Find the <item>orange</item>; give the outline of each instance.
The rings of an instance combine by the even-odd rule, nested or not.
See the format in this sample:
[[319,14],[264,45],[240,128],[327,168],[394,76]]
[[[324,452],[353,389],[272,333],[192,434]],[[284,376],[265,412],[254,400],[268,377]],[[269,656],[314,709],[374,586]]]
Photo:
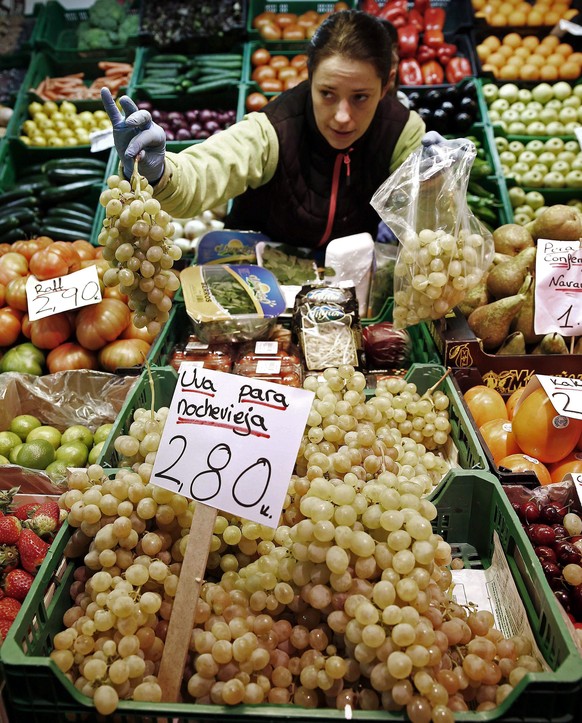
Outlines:
[[533,51],[538,47],[540,43],[539,39],[536,36],[531,35],[525,36],[522,40],[522,46],[527,48]]
[[546,81],[551,81],[558,80],[559,76],[558,68],[552,65],[548,65],[540,68],[540,79]]
[[501,54],[496,52],[491,54],[487,59],[487,63],[494,66],[499,69],[505,64],[506,60]]
[[560,43],[560,41],[558,37],[553,35],[547,35],[542,39],[541,44],[543,45],[547,45],[553,48],[556,48]]
[[512,424],[506,419],[495,419],[487,422],[479,428],[479,430],[495,463],[498,464],[500,459],[510,455],[520,453],[521,451],[516,441],[512,431]]
[[525,80],[531,80],[535,81],[540,79],[540,69],[534,65],[533,65],[528,62],[520,68],[520,79]]
[[508,419],[505,403],[501,394],[494,389],[483,385],[476,385],[468,390],[463,397],[472,415],[476,425],[479,428],[488,421],[495,419]]
[[564,56],[558,53],[554,52],[546,59],[546,62],[551,65],[555,65],[558,69],[565,63]]
[[561,54],[566,57],[570,56],[574,52],[573,48],[570,44],[566,43],[560,43],[555,49],[555,53]]
[[512,420],[514,412],[515,407],[525,388],[526,387],[520,387],[514,391],[506,401],[506,407],[509,420]]
[[522,40],[521,36],[517,33],[509,33],[504,37],[503,44],[515,48],[520,48],[522,44]]
[[567,455],[575,448],[582,430],[582,420],[571,419],[557,413],[543,388],[539,388],[522,400],[512,420],[513,432],[517,442],[523,452],[545,463],[557,462]]
[[521,11],[515,10],[513,12],[509,13],[508,18],[508,22],[510,25],[514,25],[518,26],[525,25],[527,20],[527,15]]
[[492,50],[495,50],[501,46],[501,42],[498,37],[492,35],[487,37],[483,40],[482,44],[488,47]]
[[561,460],[547,466],[552,480],[552,482],[561,482],[566,474],[582,474],[582,452],[578,451],[573,451]]
[[510,455],[499,460],[498,465],[499,468],[503,467],[515,472],[520,472],[531,471],[535,473],[541,485],[546,485],[552,482],[550,474],[548,470],[544,464],[538,460],[528,455],[518,453]]
[[527,17],[527,25],[532,27],[537,26],[541,26],[544,22],[543,14],[536,10],[532,10]]
[[580,75],[580,65],[570,62],[564,62],[558,69],[560,79],[565,80],[576,80]]

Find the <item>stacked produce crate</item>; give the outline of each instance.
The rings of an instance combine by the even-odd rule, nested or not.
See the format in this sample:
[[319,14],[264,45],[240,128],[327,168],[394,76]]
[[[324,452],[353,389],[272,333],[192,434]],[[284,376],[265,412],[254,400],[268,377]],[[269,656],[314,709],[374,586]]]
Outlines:
[[[280,315],[269,355],[247,342],[197,338],[180,289],[162,323],[137,327],[130,294],[105,288],[103,302],[62,314],[50,329],[26,319],[26,278],[52,279],[96,263],[101,280],[110,269],[102,255],[111,200],[119,187],[117,153],[94,132],[111,128],[98,94],[104,84],[118,97],[126,93],[165,130],[169,152],[178,152],[221,131],[307,77],[305,43],[329,13],[355,7],[392,22],[399,55],[398,90],[403,101],[446,138],[468,137],[477,147],[465,200],[496,243],[498,266],[528,247],[516,294],[533,296],[534,242],[564,226],[542,214],[551,205],[570,208],[574,240],[582,235],[581,151],[575,134],[582,125],[581,49],[575,36],[551,34],[560,17],[575,18],[569,3],[374,0],[226,0],[98,1],[88,10],[69,10],[50,0],[21,21],[20,45],[0,57],[0,78],[8,81],[1,103],[15,108],[0,144],[0,279],[7,301],[0,309],[0,384],[24,371],[26,392],[0,397],[22,424],[34,426],[36,377],[57,414],[38,421],[43,431],[10,438],[19,424],[0,418],[0,489],[31,480],[70,485],[60,498],[63,522],[46,537],[45,556],[0,647],[6,716],[13,721],[96,720],[114,715],[125,721],[293,720],[452,721],[449,703],[458,719],[576,723],[582,699],[580,643],[572,624],[582,625],[581,507],[563,473],[582,472],[582,434],[541,426],[549,406],[539,393],[539,417],[514,416],[519,393],[535,372],[582,378],[580,354],[549,352],[531,337],[522,353],[508,353],[479,333],[471,312],[502,297],[493,281],[443,319],[418,323],[403,333],[393,329],[393,259],[375,272],[387,280],[356,324],[369,358],[362,370],[305,369],[301,352],[291,340],[291,309]],[[203,367],[310,389],[316,394],[277,531],[219,512],[179,701],[162,703],[156,676],[195,503],[152,484],[146,486],[183,359]],[[201,263],[198,244],[205,233],[222,231],[226,207],[192,219],[172,218],[175,270]],[[229,629],[228,606],[259,635],[262,665],[220,653],[239,637]],[[367,549],[348,548],[350,586],[343,586],[335,567],[328,526],[365,536]],[[429,568],[431,583],[450,596],[429,626],[470,621],[430,643],[422,601]],[[52,467],[29,468],[18,461],[19,447],[59,433]],[[392,606],[385,588],[413,578],[392,565],[398,549],[413,556],[417,594]],[[287,255],[273,266],[287,285],[309,284],[312,265]],[[234,259],[269,264],[237,233],[216,237]],[[564,455],[543,464],[532,447],[514,438],[528,426]],[[84,434],[92,441],[71,475],[63,467],[68,439],[81,446]],[[302,571],[269,578],[272,549]],[[358,482],[354,504],[334,498],[329,478],[342,487]],[[475,603],[490,605],[499,635],[476,616]],[[384,557],[385,538],[404,527],[412,533]],[[403,651],[418,659],[410,678],[394,662]],[[58,409],[81,397],[79,419],[60,418]],[[419,561],[431,530],[435,551],[432,563]],[[310,500],[333,509],[331,518],[310,513]],[[396,463],[414,475],[408,483],[390,474]],[[349,660],[345,675],[332,675],[336,657]],[[394,462],[380,440],[392,429]],[[515,241],[518,227],[533,235],[532,242]],[[400,504],[413,521],[394,522]],[[94,394],[99,385],[113,396],[104,413],[105,394]],[[333,393],[342,408],[324,410]],[[364,426],[373,436],[349,441]],[[373,491],[377,476],[391,489]],[[475,601],[478,585],[490,594]],[[293,637],[275,639],[287,626]]]

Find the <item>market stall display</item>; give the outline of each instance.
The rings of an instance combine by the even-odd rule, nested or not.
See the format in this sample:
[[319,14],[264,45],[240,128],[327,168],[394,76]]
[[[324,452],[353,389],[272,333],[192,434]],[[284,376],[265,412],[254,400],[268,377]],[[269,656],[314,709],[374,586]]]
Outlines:
[[[484,713],[492,720],[578,721],[581,688],[582,567],[580,506],[567,475],[582,475],[582,423],[579,411],[555,407],[547,388],[525,389],[538,373],[575,389],[582,379],[579,295],[565,286],[553,313],[562,328],[541,329],[542,255],[563,253],[569,271],[579,263],[582,236],[580,51],[576,35],[550,31],[561,18],[578,23],[574,3],[428,0],[360,2],[119,2],[96,0],[87,10],[70,10],[51,0],[38,9],[9,57],[0,56],[7,130],[0,142],[0,491],[55,481],[60,495],[0,514],[0,657],[8,715],[37,723],[107,717],[206,720],[348,718],[443,723]],[[226,205],[192,219],[171,218],[138,172],[124,179],[98,93],[101,86],[130,95],[164,130],[172,153],[219,133],[308,77],[305,44],[328,15],[353,6],[392,22],[398,47],[400,98],[447,142],[412,155],[391,177],[374,207],[389,225],[386,233],[334,239],[325,254],[272,242],[265,234],[225,228]],[[279,451],[293,459],[292,475],[277,474],[265,484],[281,486],[282,509],[234,513],[212,505],[211,491],[229,486],[230,438],[240,433],[245,456],[263,433],[267,410],[282,409],[294,393],[312,395],[306,423],[286,430],[299,446]],[[30,278],[59,294],[85,269],[95,269],[95,299],[35,320]],[[227,373],[246,392],[219,409],[212,380]],[[239,485],[257,491],[269,459],[252,457],[253,475]],[[13,568],[20,538],[34,535],[36,560],[22,550],[21,569]],[[180,589],[181,572],[192,569],[196,554],[197,594]],[[183,662],[170,656],[177,629],[186,651]],[[209,428],[216,446],[207,456],[197,448]],[[193,492],[199,473],[209,483],[204,500]],[[177,620],[176,611],[192,610],[192,620]],[[181,388],[182,418],[174,413]],[[478,598],[473,583],[492,593]]]

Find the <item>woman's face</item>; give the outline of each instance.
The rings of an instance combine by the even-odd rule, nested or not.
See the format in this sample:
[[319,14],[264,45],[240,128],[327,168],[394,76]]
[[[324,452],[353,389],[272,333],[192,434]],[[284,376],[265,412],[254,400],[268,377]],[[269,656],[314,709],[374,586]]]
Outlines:
[[346,149],[361,137],[369,127],[379,103],[386,93],[388,86],[383,88],[374,66],[369,62],[349,60],[341,56],[335,55],[322,60],[314,71],[312,78],[311,91],[317,128],[332,147],[338,150]]

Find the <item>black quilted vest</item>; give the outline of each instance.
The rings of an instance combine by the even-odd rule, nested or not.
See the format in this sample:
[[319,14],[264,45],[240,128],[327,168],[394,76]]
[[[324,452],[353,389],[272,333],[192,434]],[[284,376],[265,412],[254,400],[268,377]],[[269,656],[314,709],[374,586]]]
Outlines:
[[[313,112],[309,83],[305,81],[271,101],[264,109],[275,129],[279,140],[279,162],[273,178],[258,189],[249,189],[235,199],[225,224],[227,228],[262,231],[273,240],[297,246],[317,247],[332,239],[366,231],[375,236],[379,218],[369,202],[375,191],[387,178],[394,148],[409,117],[409,112],[397,99],[386,96],[380,103],[370,126],[364,135],[353,144],[346,164],[345,151],[338,151],[330,146],[317,129]],[[342,156],[335,213],[332,228],[328,226],[333,173],[338,154]]]

